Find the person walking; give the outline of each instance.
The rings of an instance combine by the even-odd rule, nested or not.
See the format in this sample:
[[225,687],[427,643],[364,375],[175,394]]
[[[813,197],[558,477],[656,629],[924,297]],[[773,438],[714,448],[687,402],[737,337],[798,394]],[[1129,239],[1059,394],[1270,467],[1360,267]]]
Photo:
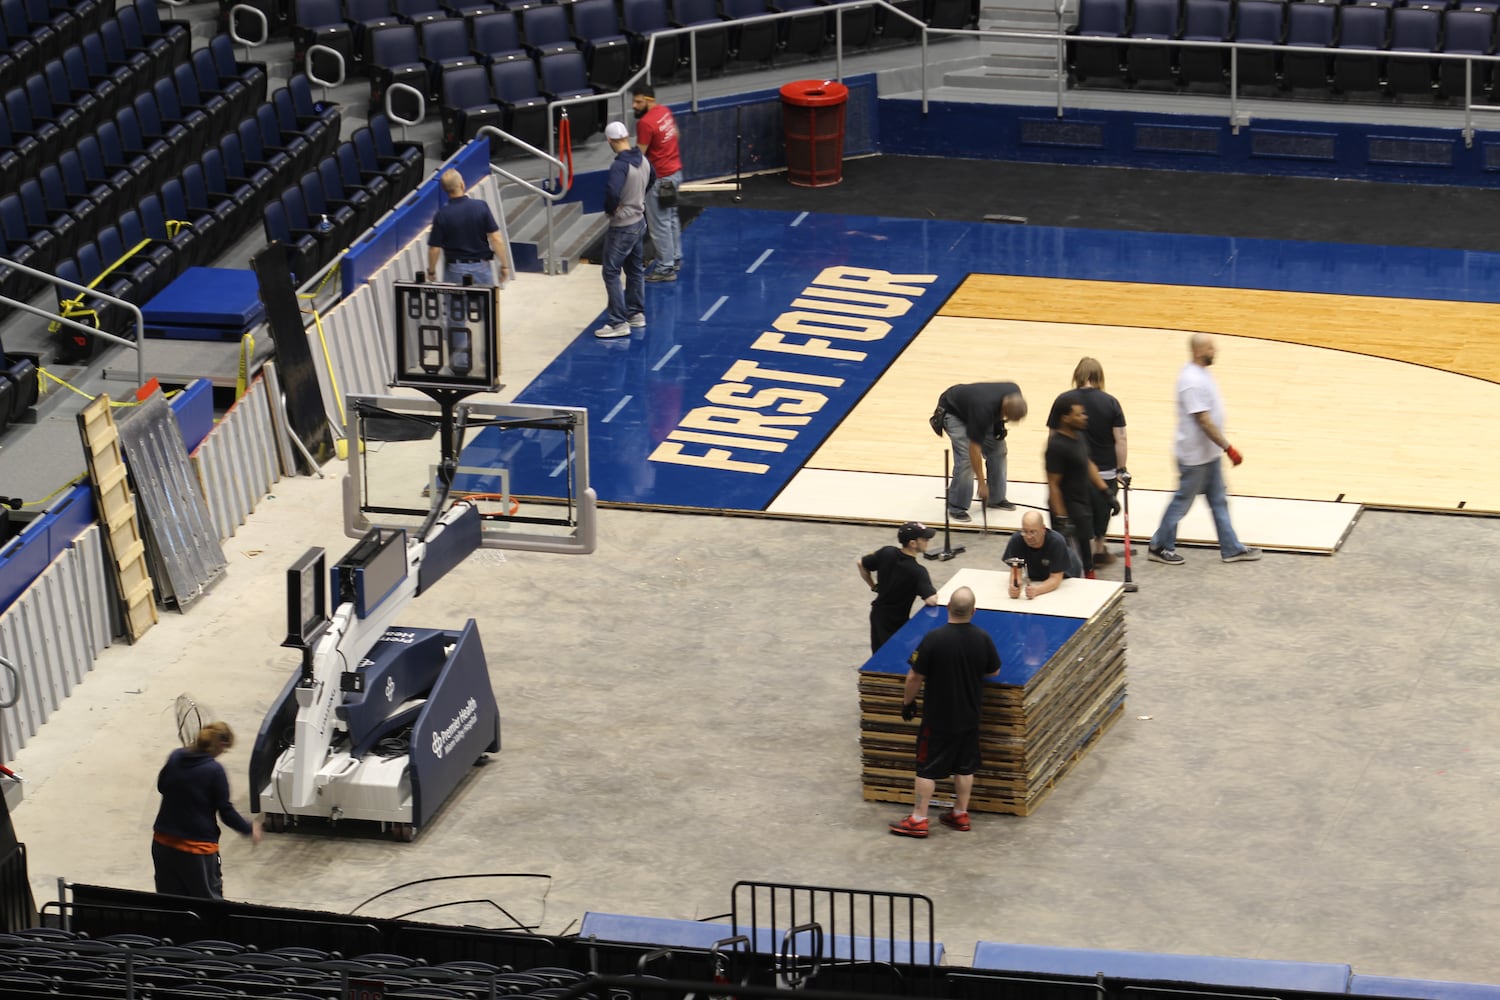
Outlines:
[[1107,494],[1095,493],[1092,498],[1093,562],[1095,567],[1106,566],[1115,560],[1107,550],[1105,541],[1120,486],[1119,474],[1126,473],[1127,451],[1126,421],[1120,401],[1105,390],[1105,378],[1101,363],[1092,357],[1083,357],[1078,363],[1073,374],[1074,388],[1060,395],[1054,404],[1047,426],[1053,430],[1057,429],[1061,415],[1073,401],[1082,402],[1089,422],[1084,433],[1090,458],[1107,487]]
[[1180,474],[1179,485],[1147,547],[1149,560],[1169,565],[1182,565],[1186,560],[1176,551],[1177,525],[1199,494],[1206,496],[1213,518],[1223,562],[1258,561],[1262,556],[1261,549],[1241,544],[1230,521],[1220,455],[1227,455],[1233,467],[1240,465],[1244,457],[1225,437],[1225,416],[1223,399],[1215,380],[1208,370],[1215,361],[1216,349],[1212,336],[1196,332],[1189,339],[1190,360],[1179,373],[1176,384],[1178,422],[1174,450]]
[[1011,381],[952,385],[941,394],[932,422],[935,431],[947,433],[952,446],[953,462],[947,497],[948,515],[953,521],[966,522],[971,520],[968,509],[974,499],[975,473],[978,469],[978,499],[992,508],[1014,510],[1016,506],[1007,499],[1006,462],[1006,423],[1022,420],[1027,412],[1027,404],[1018,386]]
[[[596,338],[607,339],[629,336],[632,328],[644,327],[644,277],[645,193],[653,181],[653,170],[639,149],[632,146],[628,130],[622,122],[612,121],[606,127],[605,136],[616,156],[608,172],[604,197],[604,211],[610,218],[603,245],[602,277],[608,297],[606,323],[595,332]],[[624,270],[624,289],[620,284]]]
[[954,807],[940,816],[941,823],[961,832],[972,829],[968,810],[975,774],[981,763],[979,731],[985,679],[996,676],[1003,665],[990,634],[972,623],[977,599],[969,587],[958,587],[948,601],[948,623],[928,632],[911,656],[903,693],[902,719],[909,721],[917,717],[917,695],[922,696],[922,718],[917,737],[913,808],[910,815],[888,826],[892,834],[922,839],[929,835],[928,808],[938,780],[952,776],[955,792]]
[[677,190],[682,180],[683,170],[676,119],[669,107],[657,103],[654,87],[648,83],[639,82],[632,87],[632,107],[637,120],[637,143],[652,166],[657,181],[647,190],[645,205],[648,227],[655,250],[655,264],[647,273],[646,280],[652,282],[676,281],[682,265],[681,230],[677,206]]
[[927,549],[927,542],[935,536],[935,530],[918,522],[907,522],[898,528],[898,542],[900,547],[887,545],[862,557],[856,563],[859,574],[875,595],[869,614],[872,655],[909,619],[913,599],[921,599],[927,607],[937,605],[936,591],[926,568],[917,559]]
[[1045,465],[1053,527],[1070,540],[1077,553],[1085,579],[1095,579],[1093,559],[1094,504],[1096,495],[1106,497],[1106,508],[1111,514],[1119,510],[1116,503],[1111,511],[1107,488],[1090,457],[1085,435],[1089,418],[1083,403],[1074,398],[1061,415],[1057,427],[1049,436],[1045,452]]
[[448,200],[436,212],[429,231],[428,244],[428,274],[434,281],[438,271],[439,258],[444,259],[443,282],[462,285],[465,276],[471,276],[475,285],[496,285],[495,266],[498,262],[499,280],[503,282],[509,274],[504,242],[488,203],[466,196],[463,177],[455,169],[448,169],[440,176],[440,185]]
[[234,733],[225,722],[213,722],[200,729],[193,745],[173,750],[158,775],[157,787],[162,799],[153,828],[152,849],[156,892],[197,898],[222,899],[222,869],[219,847],[220,832],[216,819],[259,844],[262,838],[262,820],[246,821],[231,803],[227,775],[217,758],[234,746]]

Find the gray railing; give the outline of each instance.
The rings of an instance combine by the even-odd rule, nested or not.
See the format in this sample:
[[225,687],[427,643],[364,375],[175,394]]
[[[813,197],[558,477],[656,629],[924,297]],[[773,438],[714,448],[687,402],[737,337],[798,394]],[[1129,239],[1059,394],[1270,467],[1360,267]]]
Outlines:
[[[505,142],[512,144],[547,164],[565,172],[565,177],[560,177],[557,191],[551,191],[538,184],[514,174],[491,161],[490,166],[491,172],[520,185],[543,199],[547,254],[546,273],[554,274],[553,220],[552,211],[554,203],[566,195],[571,186],[573,178],[570,164],[566,164],[549,151],[542,151],[521,139],[494,126],[483,126],[477,131],[476,138],[494,136]],[[549,128],[549,147],[556,138]],[[579,101],[556,102],[559,107]]]
[[133,342],[117,335],[7,296],[0,296],[0,302],[67,327],[132,349],[136,352],[137,366],[137,386],[145,386],[144,345],[144,317],[138,306],[125,300],[0,256],[0,265],[12,268],[20,273],[81,293],[86,297],[124,308],[131,314],[135,328],[136,338]]

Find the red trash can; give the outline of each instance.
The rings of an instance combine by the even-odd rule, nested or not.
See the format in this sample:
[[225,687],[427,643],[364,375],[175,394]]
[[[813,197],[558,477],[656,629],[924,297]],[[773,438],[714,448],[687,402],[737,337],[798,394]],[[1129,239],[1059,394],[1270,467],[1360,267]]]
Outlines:
[[785,156],[788,169],[788,180],[793,185],[811,187],[831,186],[841,182],[846,108],[849,88],[839,82],[804,80],[786,84],[780,88],[783,106]]

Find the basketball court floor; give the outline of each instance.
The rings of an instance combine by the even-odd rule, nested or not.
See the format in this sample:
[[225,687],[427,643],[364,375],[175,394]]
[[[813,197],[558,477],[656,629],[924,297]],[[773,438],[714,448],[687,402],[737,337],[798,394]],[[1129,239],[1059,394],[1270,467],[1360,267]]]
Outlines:
[[[648,326],[626,340],[600,341],[583,330],[519,396],[520,402],[585,404],[591,415],[594,484],[603,502],[649,508],[724,511],[854,522],[941,521],[945,438],[934,438],[926,419],[940,393],[954,382],[1015,380],[1029,397],[1033,416],[1010,430],[1011,500],[1044,508],[1044,415],[1081,356],[1098,357],[1127,414],[1136,531],[1154,526],[1175,484],[1173,380],[1192,330],[1218,335],[1216,373],[1228,402],[1228,435],[1248,458],[1230,474],[1233,516],[1246,543],[1286,550],[1332,552],[1364,507],[1500,513],[1500,478],[1475,461],[1473,430],[1493,424],[1500,402],[1500,255],[1246,239],[710,208],[689,225],[681,280],[648,286]],[[1213,541],[1206,509],[1196,509],[1182,528],[1185,543]],[[1011,531],[1021,514],[993,512],[988,527]]]

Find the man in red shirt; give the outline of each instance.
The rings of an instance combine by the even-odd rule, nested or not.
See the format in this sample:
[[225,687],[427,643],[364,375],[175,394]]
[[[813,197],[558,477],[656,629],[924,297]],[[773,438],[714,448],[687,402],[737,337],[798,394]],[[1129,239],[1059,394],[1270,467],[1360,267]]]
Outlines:
[[[650,162],[657,179],[646,195],[645,203],[648,226],[655,249],[655,264],[647,273],[646,282],[675,281],[681,265],[681,230],[676,201],[676,189],[682,179],[682,166],[676,120],[669,107],[657,103],[653,86],[638,82],[632,89],[633,109],[637,120],[637,144]],[[670,196],[663,193],[663,185],[671,186]]]

